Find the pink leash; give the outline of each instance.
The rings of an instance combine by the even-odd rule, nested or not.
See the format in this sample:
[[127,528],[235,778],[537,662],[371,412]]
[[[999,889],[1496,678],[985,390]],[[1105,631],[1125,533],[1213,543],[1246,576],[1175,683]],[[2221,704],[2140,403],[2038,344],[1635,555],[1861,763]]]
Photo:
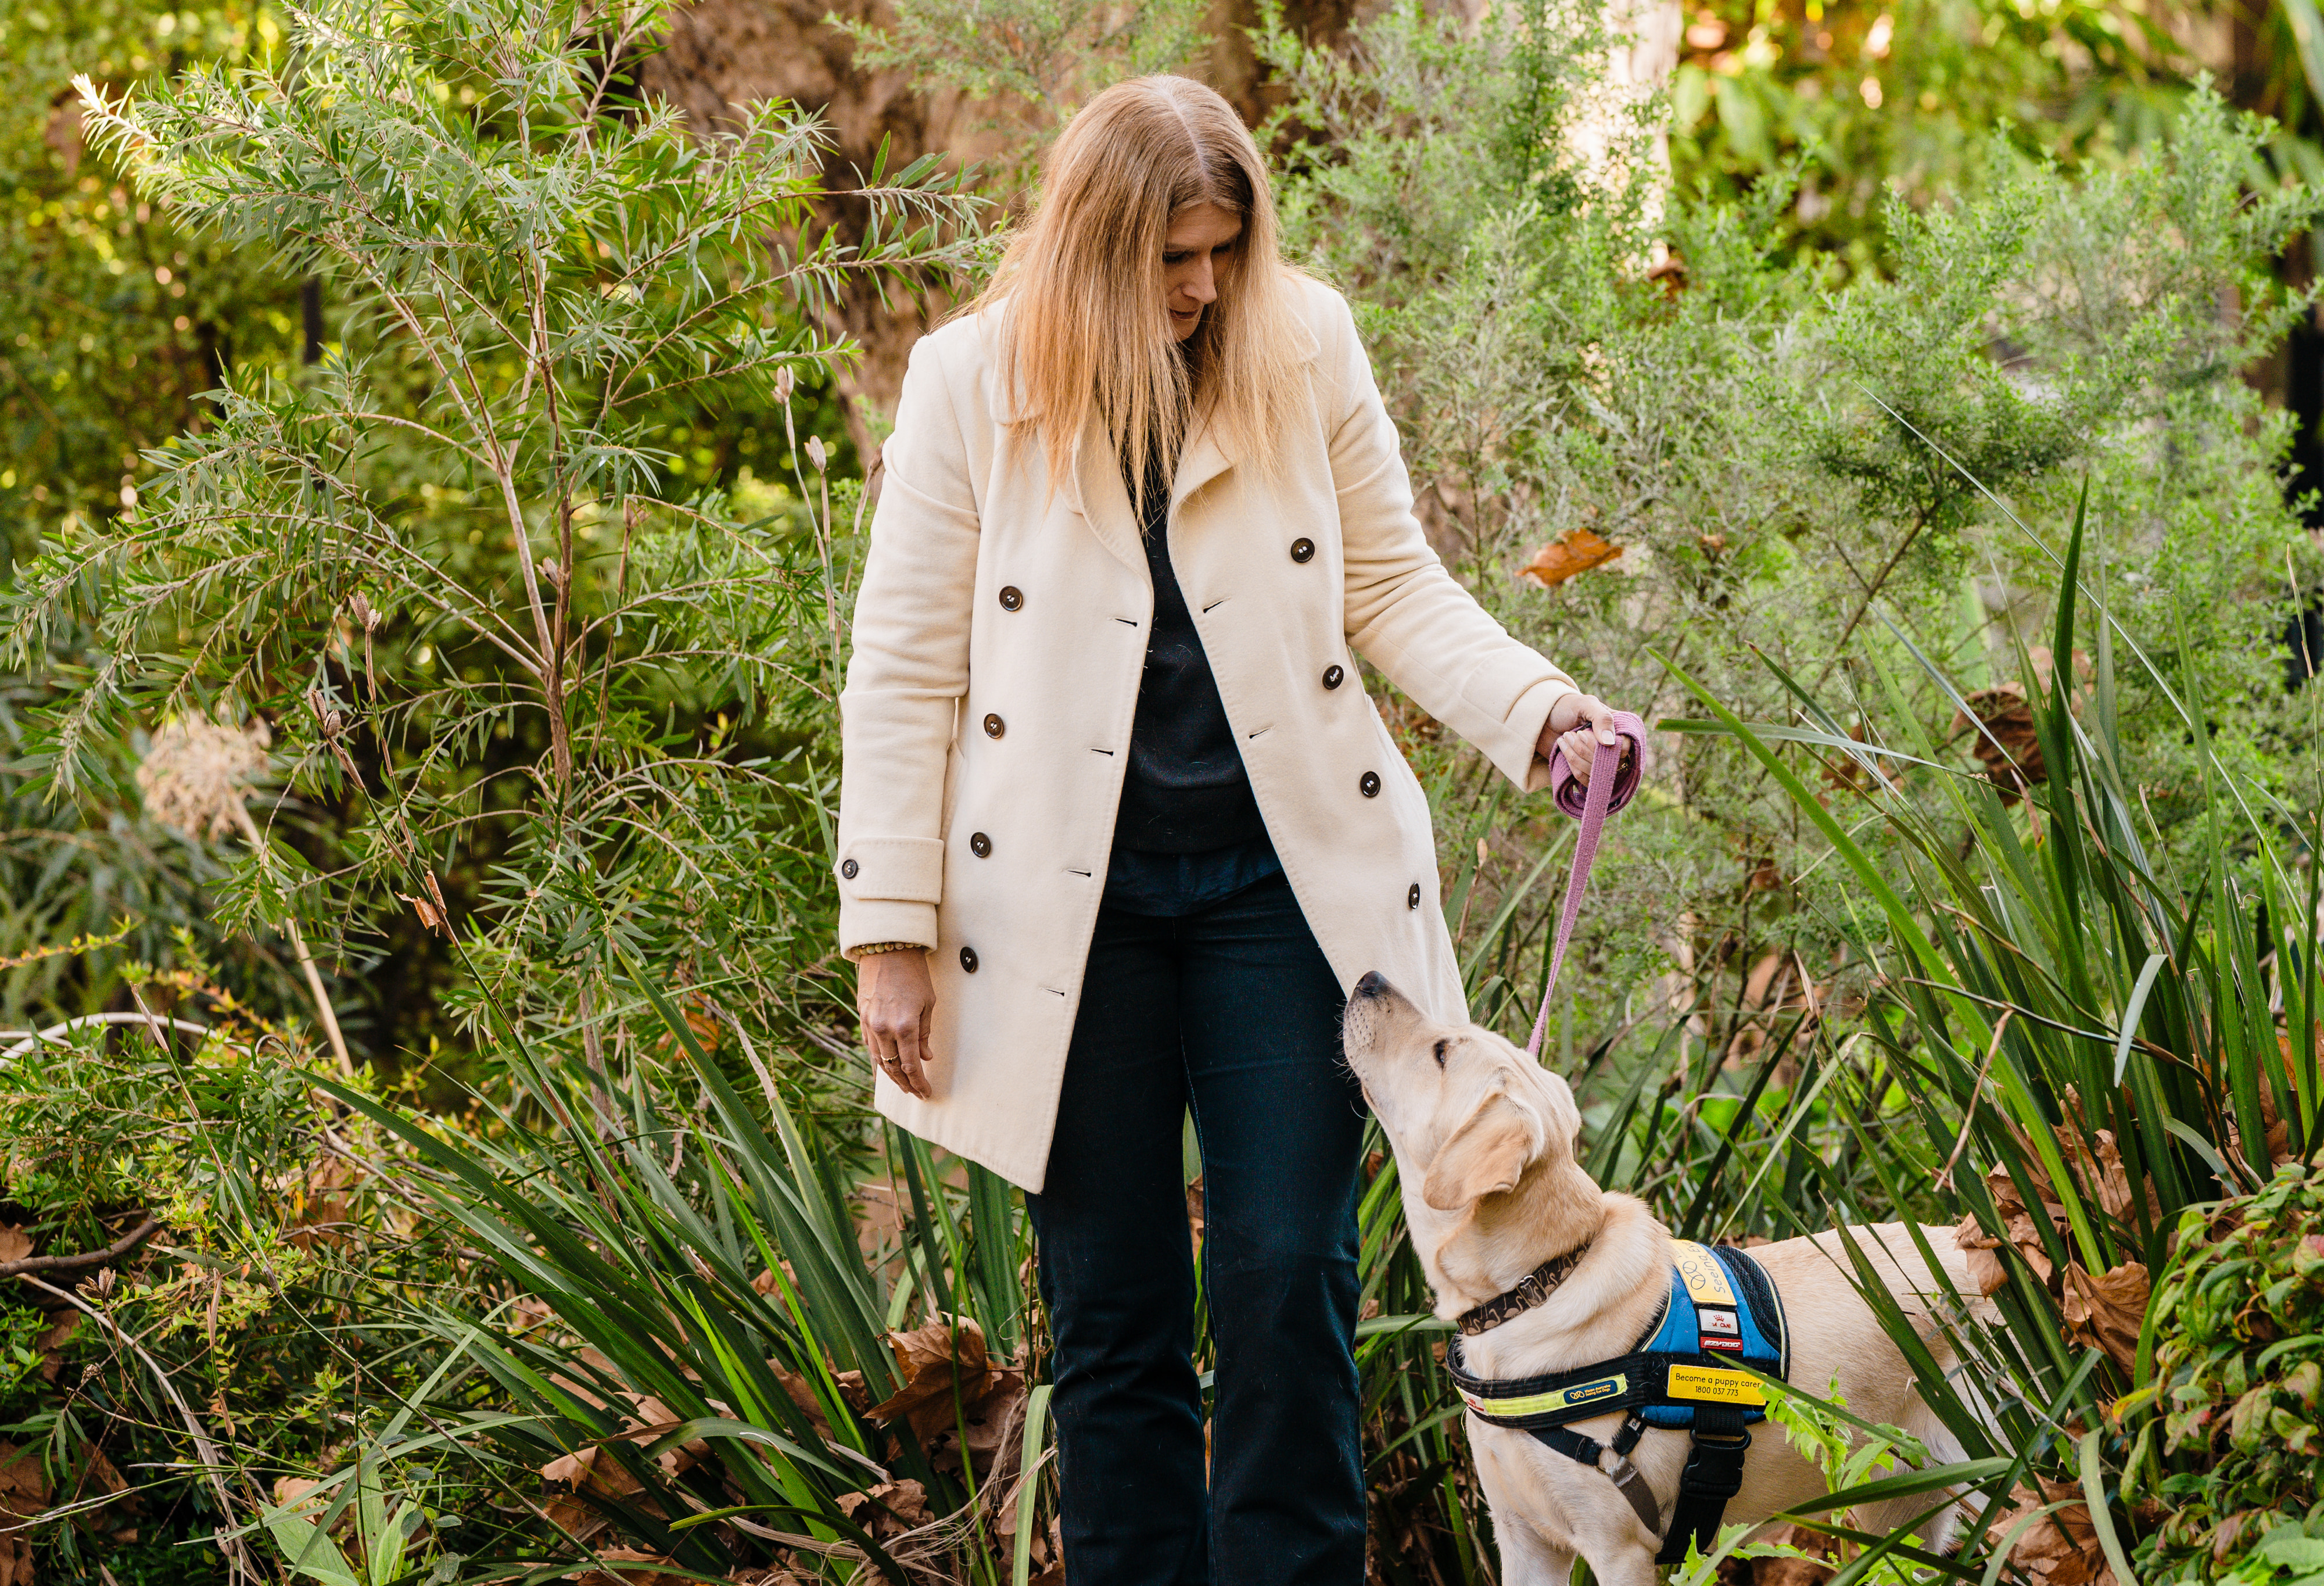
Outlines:
[[1628,804],[1643,780],[1646,745],[1644,723],[1631,712],[1614,712],[1613,726],[1622,741],[1612,747],[1616,759],[1614,774],[1605,774],[1608,747],[1600,745],[1593,757],[1593,772],[1585,793],[1565,758],[1562,746],[1553,753],[1550,766],[1550,791],[1560,809],[1581,821],[1540,1009],[1526,1047],[1528,1057],[1539,1057],[1554,996],[1608,816]]

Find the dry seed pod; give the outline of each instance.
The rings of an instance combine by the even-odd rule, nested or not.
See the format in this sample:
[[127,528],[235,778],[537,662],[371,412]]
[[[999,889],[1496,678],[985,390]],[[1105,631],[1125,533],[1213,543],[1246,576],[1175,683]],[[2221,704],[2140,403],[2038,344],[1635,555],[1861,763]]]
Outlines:
[[306,701],[326,738],[334,740],[344,728],[344,718],[341,712],[330,705],[327,698],[319,689],[309,689],[305,696]]
[[826,453],[825,446],[820,437],[810,437],[807,442],[805,450],[811,464],[819,474],[826,468]]

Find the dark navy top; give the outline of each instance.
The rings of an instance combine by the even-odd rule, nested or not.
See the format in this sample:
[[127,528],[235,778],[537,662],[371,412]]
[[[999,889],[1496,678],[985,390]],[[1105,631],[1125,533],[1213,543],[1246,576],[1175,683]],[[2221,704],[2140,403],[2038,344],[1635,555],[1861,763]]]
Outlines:
[[1169,476],[1157,457],[1149,472],[1142,515],[1143,538],[1154,590],[1153,614],[1106,886],[1105,903],[1142,914],[1174,916],[1188,913],[1279,871],[1225,709],[1167,550]]

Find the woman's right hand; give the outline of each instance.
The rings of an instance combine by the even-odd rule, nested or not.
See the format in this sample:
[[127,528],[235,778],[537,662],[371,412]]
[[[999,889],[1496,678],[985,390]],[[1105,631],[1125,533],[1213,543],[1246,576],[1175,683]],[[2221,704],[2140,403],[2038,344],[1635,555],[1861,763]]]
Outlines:
[[876,1065],[906,1093],[925,1100],[933,1094],[927,1075],[935,995],[925,951],[905,949],[871,955],[859,960],[857,1007],[863,1040]]

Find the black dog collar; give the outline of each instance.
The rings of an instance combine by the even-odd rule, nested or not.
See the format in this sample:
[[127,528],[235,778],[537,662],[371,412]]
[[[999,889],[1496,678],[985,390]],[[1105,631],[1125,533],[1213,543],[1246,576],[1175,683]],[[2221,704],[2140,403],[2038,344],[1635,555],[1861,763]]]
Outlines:
[[1457,1317],[1455,1324],[1461,1335],[1477,1336],[1544,1303],[1563,1283],[1579,1265],[1591,1248],[1590,1240],[1541,1264],[1511,1289]]

